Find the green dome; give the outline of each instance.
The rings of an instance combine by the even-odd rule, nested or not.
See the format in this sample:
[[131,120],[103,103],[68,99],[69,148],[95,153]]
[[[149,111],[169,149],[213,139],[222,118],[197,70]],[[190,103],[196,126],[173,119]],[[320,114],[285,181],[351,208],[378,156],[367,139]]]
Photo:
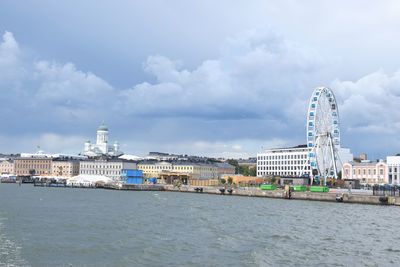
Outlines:
[[108,131],[108,128],[104,122],[98,127],[98,129],[96,130],[101,131]]

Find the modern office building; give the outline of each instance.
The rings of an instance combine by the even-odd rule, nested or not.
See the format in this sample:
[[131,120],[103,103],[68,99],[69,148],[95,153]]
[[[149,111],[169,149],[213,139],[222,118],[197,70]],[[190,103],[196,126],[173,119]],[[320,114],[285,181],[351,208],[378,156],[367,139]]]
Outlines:
[[355,162],[351,161],[343,164],[342,173],[342,178],[347,179],[355,179],[360,180],[361,183],[370,184],[375,184],[388,183],[388,165],[385,161],[381,160],[377,161],[364,160],[360,162]]
[[295,147],[272,149],[268,149],[261,153],[257,154],[257,177],[265,177],[273,175],[280,176],[299,176],[303,174],[311,175],[311,171],[308,158],[308,153],[312,150],[305,145],[300,145]]
[[[261,153],[257,154],[257,177],[278,176],[296,176],[307,175],[311,176],[311,168],[309,159],[309,155],[312,149],[306,145],[300,145],[295,147],[271,149],[268,149]],[[347,162],[353,160],[353,156],[348,148],[338,148],[338,153],[340,157],[340,161],[337,162],[337,171],[341,170],[342,166],[342,162]]]

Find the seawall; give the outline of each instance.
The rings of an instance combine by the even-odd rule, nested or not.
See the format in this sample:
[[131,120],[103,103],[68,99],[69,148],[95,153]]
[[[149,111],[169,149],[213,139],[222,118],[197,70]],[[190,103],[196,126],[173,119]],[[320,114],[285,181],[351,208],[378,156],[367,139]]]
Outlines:
[[281,189],[271,190],[262,190],[258,188],[232,188],[231,192],[229,188],[225,189],[221,187],[193,186],[186,186],[176,187],[172,185],[124,185],[120,186],[106,186],[107,189],[125,190],[144,191],[163,191],[187,193],[210,194],[232,196],[261,197],[300,200],[336,202],[364,204],[383,205],[393,205],[400,206],[400,197],[391,197],[356,194],[343,193],[343,194],[330,193],[304,192],[291,192],[290,196],[287,195],[285,191]]

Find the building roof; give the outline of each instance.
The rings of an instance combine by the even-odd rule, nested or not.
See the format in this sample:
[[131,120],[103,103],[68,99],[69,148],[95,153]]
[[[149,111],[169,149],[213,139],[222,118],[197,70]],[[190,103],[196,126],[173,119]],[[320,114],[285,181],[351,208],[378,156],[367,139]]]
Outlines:
[[236,167],[228,163],[224,162],[217,162],[213,164],[216,165],[214,166],[221,168],[234,168]]
[[108,129],[107,125],[103,122],[98,128],[97,130],[100,131],[108,131]]

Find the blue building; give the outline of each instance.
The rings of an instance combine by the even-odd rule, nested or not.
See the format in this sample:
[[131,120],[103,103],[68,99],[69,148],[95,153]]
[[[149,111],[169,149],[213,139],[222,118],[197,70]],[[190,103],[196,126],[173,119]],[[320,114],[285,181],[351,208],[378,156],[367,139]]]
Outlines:
[[130,169],[123,169],[121,172],[121,177],[123,181],[127,184],[142,184],[144,183],[143,172],[142,170]]

